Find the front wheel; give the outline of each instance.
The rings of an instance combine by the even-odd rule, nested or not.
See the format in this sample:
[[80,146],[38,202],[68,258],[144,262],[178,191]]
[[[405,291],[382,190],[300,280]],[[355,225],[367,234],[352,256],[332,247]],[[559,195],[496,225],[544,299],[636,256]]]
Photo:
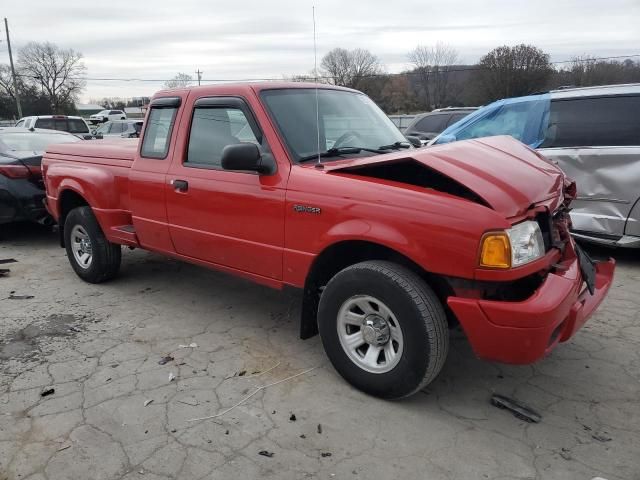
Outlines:
[[65,246],[70,264],[78,276],[89,283],[101,283],[115,277],[118,273],[121,261],[121,245],[110,243],[106,238],[90,207],[84,206],[73,209],[67,216],[64,225],[64,232]]
[[362,391],[383,398],[399,398],[411,395],[428,385],[439,373],[445,361],[448,351],[449,339],[446,318],[443,307],[435,294],[419,276],[403,266],[388,261],[366,261],[346,268],[334,276],[323,291],[320,301],[318,315],[319,330],[326,353],[336,370],[349,382]]

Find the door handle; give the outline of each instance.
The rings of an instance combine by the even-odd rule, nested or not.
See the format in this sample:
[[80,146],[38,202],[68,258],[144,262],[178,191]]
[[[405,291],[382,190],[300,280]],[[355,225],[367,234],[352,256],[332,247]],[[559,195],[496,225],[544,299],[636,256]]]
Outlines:
[[176,179],[171,181],[171,184],[176,192],[185,193],[188,189],[188,181]]

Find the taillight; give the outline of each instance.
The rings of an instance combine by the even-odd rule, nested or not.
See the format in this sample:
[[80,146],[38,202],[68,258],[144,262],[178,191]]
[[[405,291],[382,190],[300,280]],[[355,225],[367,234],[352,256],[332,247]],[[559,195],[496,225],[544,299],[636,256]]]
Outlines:
[[10,178],[14,179],[25,178],[30,178],[31,174],[30,170],[26,166],[19,164],[5,164],[0,166],[0,175]]

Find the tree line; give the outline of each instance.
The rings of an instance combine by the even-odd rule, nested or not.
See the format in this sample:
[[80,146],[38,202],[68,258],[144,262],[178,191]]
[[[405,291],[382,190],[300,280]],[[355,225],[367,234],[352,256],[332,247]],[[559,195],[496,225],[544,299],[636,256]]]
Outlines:
[[297,81],[318,81],[352,88],[365,92],[388,113],[412,113],[450,106],[480,106],[498,99],[525,95],[565,86],[586,86],[640,82],[640,62],[631,60],[599,59],[589,56],[574,57],[571,61],[553,65],[549,54],[532,45],[500,46],[487,53],[475,65],[461,64],[459,52],[449,45],[438,43],[431,46],[420,45],[407,53],[408,69],[398,74],[386,74],[384,65],[378,57],[369,51],[361,49],[350,50],[335,48],[323,57],[318,72],[292,77]]
[[[408,68],[401,73],[389,74],[380,58],[366,49],[353,49],[335,48],[322,57],[318,70],[288,79],[296,81],[316,81],[353,88],[365,92],[388,113],[411,113],[449,106],[479,106],[501,98],[520,96],[563,86],[587,86],[607,84],[640,82],[640,62],[631,60],[599,59],[589,56],[576,57],[567,63],[553,64],[548,53],[532,45],[500,46],[487,53],[475,64],[463,64],[456,49],[443,43],[417,46],[406,55]],[[31,42],[18,50],[16,67],[18,87],[21,99],[23,115],[46,114],[73,114],[80,94],[86,86],[86,67],[81,53],[71,49],[63,49],[49,42]],[[9,66],[0,64],[0,118],[17,118],[14,86]],[[121,109],[127,106],[139,106],[139,99],[104,98],[93,102],[107,108]],[[194,84],[193,77],[182,72],[163,84],[163,88],[180,88]]]

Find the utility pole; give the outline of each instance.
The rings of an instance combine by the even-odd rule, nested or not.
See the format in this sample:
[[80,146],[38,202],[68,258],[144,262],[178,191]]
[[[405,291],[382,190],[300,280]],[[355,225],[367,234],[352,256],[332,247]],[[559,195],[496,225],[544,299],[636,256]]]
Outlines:
[[22,118],[22,111],[16,75],[13,61],[9,33],[8,22],[6,16],[4,19],[6,35],[8,52],[10,61],[10,66],[12,74],[14,87],[17,110],[18,114],[18,118]]
[[195,73],[197,74],[198,86],[202,85],[201,84],[201,80],[203,72],[198,69]]

